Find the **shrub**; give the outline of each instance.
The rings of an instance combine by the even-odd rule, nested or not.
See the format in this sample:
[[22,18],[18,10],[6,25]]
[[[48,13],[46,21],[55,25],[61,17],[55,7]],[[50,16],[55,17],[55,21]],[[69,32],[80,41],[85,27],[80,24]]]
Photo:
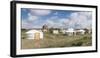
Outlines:
[[83,42],[76,42],[78,43],[73,43],[72,46],[82,46]]

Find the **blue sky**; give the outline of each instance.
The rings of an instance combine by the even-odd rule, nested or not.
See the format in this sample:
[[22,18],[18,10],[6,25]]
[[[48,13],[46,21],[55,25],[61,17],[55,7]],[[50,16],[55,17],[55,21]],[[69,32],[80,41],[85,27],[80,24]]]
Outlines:
[[49,25],[48,26],[48,27],[61,28],[88,28],[86,27],[91,28],[92,22],[92,12],[86,11],[79,11],[65,10],[53,10],[43,9],[39,9],[25,8],[21,8],[21,14],[22,28],[30,29],[33,28],[40,28],[45,24]]

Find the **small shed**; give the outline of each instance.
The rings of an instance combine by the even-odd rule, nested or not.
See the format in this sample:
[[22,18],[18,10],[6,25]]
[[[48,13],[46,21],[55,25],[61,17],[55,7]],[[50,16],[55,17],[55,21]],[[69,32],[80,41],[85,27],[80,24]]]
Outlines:
[[53,30],[53,34],[59,34],[59,31],[57,30]]
[[27,39],[43,39],[43,32],[40,30],[30,30],[26,32],[27,36]]

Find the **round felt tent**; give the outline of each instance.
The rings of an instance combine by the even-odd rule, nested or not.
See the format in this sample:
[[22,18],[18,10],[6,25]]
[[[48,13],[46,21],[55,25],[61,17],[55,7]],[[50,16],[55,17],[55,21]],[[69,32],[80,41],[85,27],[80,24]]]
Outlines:
[[26,32],[27,36],[27,39],[43,39],[43,32],[39,30],[28,30],[30,31]]
[[74,30],[73,28],[70,28],[64,32],[70,36],[73,35],[75,31]]
[[79,34],[85,34],[85,30],[79,29],[81,30],[78,30],[76,31],[81,33]]

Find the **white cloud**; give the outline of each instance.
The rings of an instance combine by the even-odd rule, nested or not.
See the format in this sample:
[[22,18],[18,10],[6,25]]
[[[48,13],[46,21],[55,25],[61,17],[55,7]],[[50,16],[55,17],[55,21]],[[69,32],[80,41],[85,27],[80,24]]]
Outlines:
[[[70,16],[70,20],[67,22],[65,23],[68,24],[69,27],[80,28],[91,28],[92,20],[91,16],[92,18],[92,13],[90,12],[74,12],[76,13],[72,13]],[[76,27],[76,25],[77,25],[77,26]]]
[[22,26],[21,24],[22,28],[26,28],[24,29],[32,27],[26,20],[22,20],[22,24],[21,22]]
[[[91,28],[92,26],[91,27],[92,23],[92,19],[91,16],[92,18],[92,13],[90,12],[75,12],[71,14],[70,14],[69,18],[61,18],[60,20],[60,18],[56,16],[50,18],[45,22],[51,27],[56,27],[54,28],[58,27],[69,28]],[[56,20],[58,21],[55,21]]]
[[59,19],[59,17],[55,16],[53,17],[52,17],[45,21],[47,22],[44,24],[46,24],[50,27],[56,28],[63,27],[65,26],[64,22],[68,20],[66,19]]
[[[33,22],[39,19],[39,16],[31,15],[33,14],[28,13],[28,18],[24,19],[22,19],[22,28],[29,29],[34,27]],[[35,25],[35,27],[36,27],[36,26]]]
[[39,25],[34,25],[33,22],[28,22],[27,20],[23,20],[21,24],[23,24],[21,26],[23,27],[21,28],[28,29],[37,28],[41,28],[41,26]]
[[[28,17],[24,19],[22,19],[22,28],[28,28],[28,29],[33,28],[42,27],[38,25],[33,25],[33,22],[37,21],[40,17],[41,16],[49,15],[51,12],[50,10],[41,10],[29,9],[30,12],[28,13]],[[25,10],[24,9],[24,11],[25,11]]]
[[40,15],[40,16],[47,15],[51,13],[51,10],[40,10],[30,9],[31,14]]
[[28,16],[28,21],[33,21],[38,19],[38,16],[32,15],[29,13]]
[[[52,27],[56,28],[60,27],[67,28],[71,28],[69,27],[74,28],[91,28],[92,26],[91,27],[92,23],[92,13],[90,12],[73,12],[75,13],[71,13],[69,16],[69,18],[59,18],[58,16],[54,16],[50,18],[49,18],[45,21],[46,22],[41,24],[46,24],[49,26],[47,27]],[[22,27],[25,28],[33,28],[40,27],[42,26],[36,25],[34,27],[33,23],[34,21],[39,19],[39,16],[34,15],[30,13],[28,15],[28,19],[27,20],[23,20],[22,23]],[[37,12],[38,14],[40,13],[38,12]],[[45,15],[47,15],[46,12]],[[41,13],[40,15],[42,15]],[[43,12],[44,12],[44,11],[43,10]],[[49,13],[48,12],[48,14],[49,14]]]

